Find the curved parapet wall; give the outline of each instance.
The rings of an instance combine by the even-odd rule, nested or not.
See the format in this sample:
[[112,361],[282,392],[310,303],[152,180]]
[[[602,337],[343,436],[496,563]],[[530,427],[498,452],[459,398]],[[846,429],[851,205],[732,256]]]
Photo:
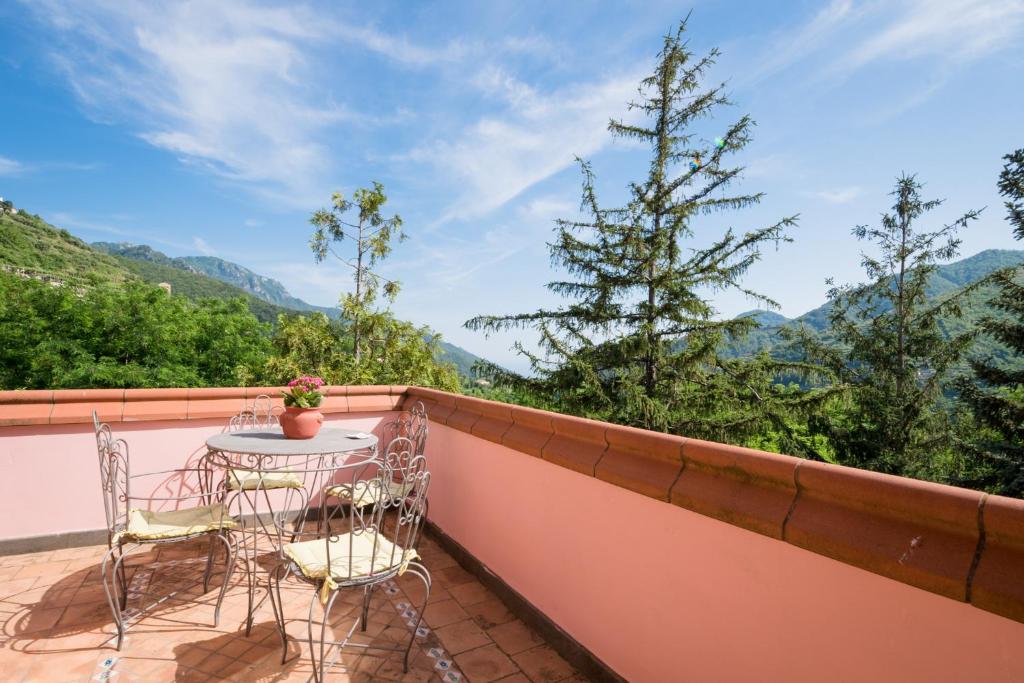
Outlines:
[[410,386],[405,401],[423,400],[433,421],[630,490],[896,580],[1024,622],[1024,501],[974,491],[811,461],[739,447],[668,435]]
[[[273,406],[283,407],[282,392],[287,387],[231,387],[225,388],[96,389],[60,390],[0,391],[0,426],[15,426],[90,423],[93,409],[97,411],[101,420],[109,423],[163,420],[188,420],[229,417],[238,413],[244,403],[262,395],[270,396]],[[325,396],[321,408],[322,413],[374,412],[394,410],[404,397],[407,386],[332,386],[324,388]]]

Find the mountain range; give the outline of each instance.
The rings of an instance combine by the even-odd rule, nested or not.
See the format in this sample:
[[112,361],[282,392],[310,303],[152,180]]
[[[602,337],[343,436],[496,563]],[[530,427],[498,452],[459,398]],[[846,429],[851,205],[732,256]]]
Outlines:
[[[273,322],[280,313],[322,312],[333,318],[340,317],[337,308],[315,306],[291,295],[280,281],[258,274],[240,265],[211,256],[171,257],[147,245],[103,242],[88,244],[65,230],[51,225],[41,218],[22,211],[16,214],[0,212],[0,268],[51,281],[78,284],[140,280],[153,284],[168,283],[174,293],[190,298],[244,298],[255,316],[265,322]],[[453,363],[462,375],[470,378],[472,366],[480,357],[442,340],[438,359]]]
[[[272,322],[282,313],[319,311],[337,319],[338,309],[312,305],[290,294],[281,282],[258,274],[238,264],[211,256],[171,257],[146,245],[104,242],[86,243],[65,230],[54,227],[39,217],[21,212],[15,215],[0,212],[0,268],[21,271],[32,276],[66,282],[142,280],[154,284],[169,283],[173,292],[191,298],[244,298],[255,315],[264,322]],[[735,357],[766,351],[778,357],[790,356],[779,333],[783,327],[803,325],[817,333],[826,334],[831,304],[827,303],[792,319],[773,311],[753,310],[741,315],[756,317],[761,326],[742,339],[732,340],[726,348],[726,354]],[[936,298],[952,296],[996,270],[1024,263],[1024,250],[986,250],[964,259],[937,267],[929,280],[928,295]],[[940,324],[948,334],[955,334],[965,330],[987,315],[999,315],[987,303],[996,293],[991,286],[981,286],[966,294],[963,302],[964,318],[943,320]],[[452,362],[467,378],[479,357],[455,345],[441,341],[441,359]],[[982,336],[975,346],[975,353],[1002,355],[1001,349]]]
[[[734,357],[765,351],[779,357],[789,357],[789,353],[782,348],[783,341],[779,333],[782,328],[803,326],[819,334],[827,334],[832,304],[826,303],[795,318],[788,318],[774,311],[752,310],[741,315],[756,318],[761,326],[742,339],[732,341],[727,348],[727,355]],[[986,276],[997,270],[1024,264],[1024,251],[990,249],[951,263],[939,266],[929,278],[927,289],[929,298],[937,300],[957,295]],[[981,286],[965,294],[962,304],[963,318],[940,320],[940,325],[947,334],[957,334],[973,326],[982,318],[989,315],[1000,316],[987,304],[997,293],[992,286]],[[1002,349],[985,336],[976,341],[973,353],[1002,355]]]

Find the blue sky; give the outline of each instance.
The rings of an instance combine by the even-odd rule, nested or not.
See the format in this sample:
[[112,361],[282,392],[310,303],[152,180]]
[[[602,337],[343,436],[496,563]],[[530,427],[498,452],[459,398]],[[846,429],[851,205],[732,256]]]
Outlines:
[[[381,272],[405,285],[394,309],[399,316],[433,326],[450,341],[497,361],[522,368],[508,349],[517,334],[486,338],[460,327],[473,314],[529,311],[555,302],[542,285],[552,278],[546,246],[556,217],[573,217],[578,207],[579,176],[574,155],[592,160],[602,198],[610,204],[623,197],[625,184],[646,172],[645,151],[608,137],[607,119],[622,116],[639,80],[649,73],[663,34],[692,8],[689,35],[693,51],[723,50],[712,79],[726,81],[735,105],[697,132],[710,140],[743,112],[757,120],[754,142],[743,152],[744,190],[768,193],[760,207],[700,222],[698,244],[728,225],[742,230],[800,213],[793,243],[767,252],[746,283],[779,301],[784,315],[795,316],[823,302],[827,279],[859,280],[859,249],[849,230],[886,210],[894,177],[903,171],[919,173],[929,196],[948,199],[933,220],[951,220],[964,209],[989,207],[964,236],[965,255],[989,248],[1015,248],[994,186],[1003,155],[1024,143],[1024,0],[957,0],[794,2],[670,2],[180,3],[35,1],[0,4],[0,194],[85,239],[147,243],[171,255],[213,254],[281,280],[294,295],[329,306],[351,282],[343,265],[315,265],[307,245],[310,213],[328,202],[330,194],[382,181],[410,236]],[[733,315],[753,307],[739,295],[716,296],[721,315]]]

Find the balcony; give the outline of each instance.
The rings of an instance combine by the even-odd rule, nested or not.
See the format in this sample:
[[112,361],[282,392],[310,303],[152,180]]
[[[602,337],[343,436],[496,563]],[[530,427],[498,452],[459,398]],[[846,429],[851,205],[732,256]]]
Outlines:
[[[462,680],[799,681],[841,680],[1024,681],[1024,501],[601,423],[419,388],[397,387],[332,387],[322,407],[330,424],[370,431],[415,399],[425,402],[429,415],[430,521],[421,552],[437,583],[424,615],[430,634],[417,640],[409,680],[441,680],[437,659],[449,661]],[[131,629],[122,653],[110,648],[111,620],[98,580],[98,558],[106,548],[90,412],[95,408],[132,447],[133,468],[152,470],[183,464],[249,399],[269,389],[0,392],[0,489],[5,513],[0,520],[0,581],[4,626],[0,665],[9,680],[90,680],[110,669],[122,680],[306,680],[311,672],[305,654],[283,666],[270,605],[260,606],[253,635],[244,638],[245,590],[237,573],[228,593],[219,629],[210,628],[213,594],[199,595],[204,545],[176,545],[133,558],[145,614]],[[351,655],[339,655],[327,680],[401,680],[401,658]],[[397,608],[415,589],[400,578],[396,593],[374,603],[368,638],[398,639],[407,627]],[[285,592],[289,629],[300,638],[308,592]],[[335,613],[346,623],[355,601]]]

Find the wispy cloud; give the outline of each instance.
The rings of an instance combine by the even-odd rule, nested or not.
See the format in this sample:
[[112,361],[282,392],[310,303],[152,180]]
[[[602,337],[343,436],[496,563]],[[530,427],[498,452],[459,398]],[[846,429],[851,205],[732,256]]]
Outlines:
[[862,188],[858,186],[852,186],[830,190],[822,190],[814,193],[814,196],[830,204],[845,204],[851,202],[862,194]]
[[0,157],[0,177],[10,177],[20,175],[25,171],[25,166],[16,160],[1,156]]
[[70,212],[58,211],[47,216],[47,220],[56,227],[72,230],[105,233],[127,238],[139,238],[136,231],[114,226],[105,221],[97,221],[84,218]]
[[333,23],[332,32],[341,38],[395,61],[412,66],[424,66],[447,62],[454,62],[462,59],[472,50],[466,42],[453,41],[440,47],[429,47],[415,44],[403,36],[392,36],[371,26],[363,26],[341,23]]
[[31,6],[55,31],[53,59],[60,65],[81,102],[96,118],[122,120],[135,127],[141,138],[221,177],[282,200],[302,202],[331,167],[330,155],[318,138],[325,128],[354,116],[338,104],[319,104],[309,79],[306,48],[323,39],[323,30],[315,14],[300,6],[275,8],[232,1],[213,3],[182,3],[164,6],[143,2],[102,2],[85,4],[46,0]]
[[[860,41],[835,65],[841,69],[854,69],[876,61],[891,59],[938,58],[941,62],[960,63],[974,61],[1011,44],[1019,37],[1024,26],[1024,3],[1020,0],[913,0],[904,4],[903,9]],[[882,3],[892,12],[892,3]]]
[[5,176],[10,177],[24,175],[39,171],[78,171],[85,172],[102,168],[104,164],[96,162],[86,162],[60,161],[26,163],[6,157],[0,156],[0,177]]
[[213,256],[217,255],[217,251],[206,242],[203,238],[194,235],[193,240],[193,245],[200,254],[208,256]]
[[536,198],[524,204],[519,210],[520,215],[526,220],[537,221],[553,221],[560,218],[571,219],[579,210],[579,203],[566,200],[562,195],[550,195]]
[[856,18],[862,10],[855,10],[853,0],[833,0],[802,25],[786,33],[773,43],[767,54],[756,63],[760,64],[747,76],[740,77],[742,82],[755,82],[784,69],[822,48],[826,43],[844,24]]
[[121,219],[116,214],[108,216],[87,218],[74,213],[63,211],[56,211],[46,217],[51,224],[59,228],[68,229],[75,233],[93,233],[93,240],[96,236],[95,233],[113,235],[133,244],[140,244],[159,245],[172,248],[182,252],[189,252],[195,246],[173,241],[169,241],[152,231],[141,231],[134,227],[126,227],[114,224]]
[[871,64],[922,59],[931,59],[937,72],[973,62],[1019,42],[1024,31],[1024,0],[834,0],[803,22],[780,33],[768,47],[759,61],[761,65],[745,82],[757,81],[809,60],[819,81],[836,82]]
[[611,139],[606,127],[610,118],[622,114],[641,77],[638,71],[591,83],[572,85],[547,93],[541,92],[496,66],[482,71],[473,82],[485,95],[503,104],[501,113],[478,118],[453,139],[436,140],[413,150],[409,156],[414,160],[433,165],[446,176],[456,178],[464,190],[448,209],[441,220],[474,218],[503,205],[530,187],[571,165],[575,156],[589,156],[606,146]]

